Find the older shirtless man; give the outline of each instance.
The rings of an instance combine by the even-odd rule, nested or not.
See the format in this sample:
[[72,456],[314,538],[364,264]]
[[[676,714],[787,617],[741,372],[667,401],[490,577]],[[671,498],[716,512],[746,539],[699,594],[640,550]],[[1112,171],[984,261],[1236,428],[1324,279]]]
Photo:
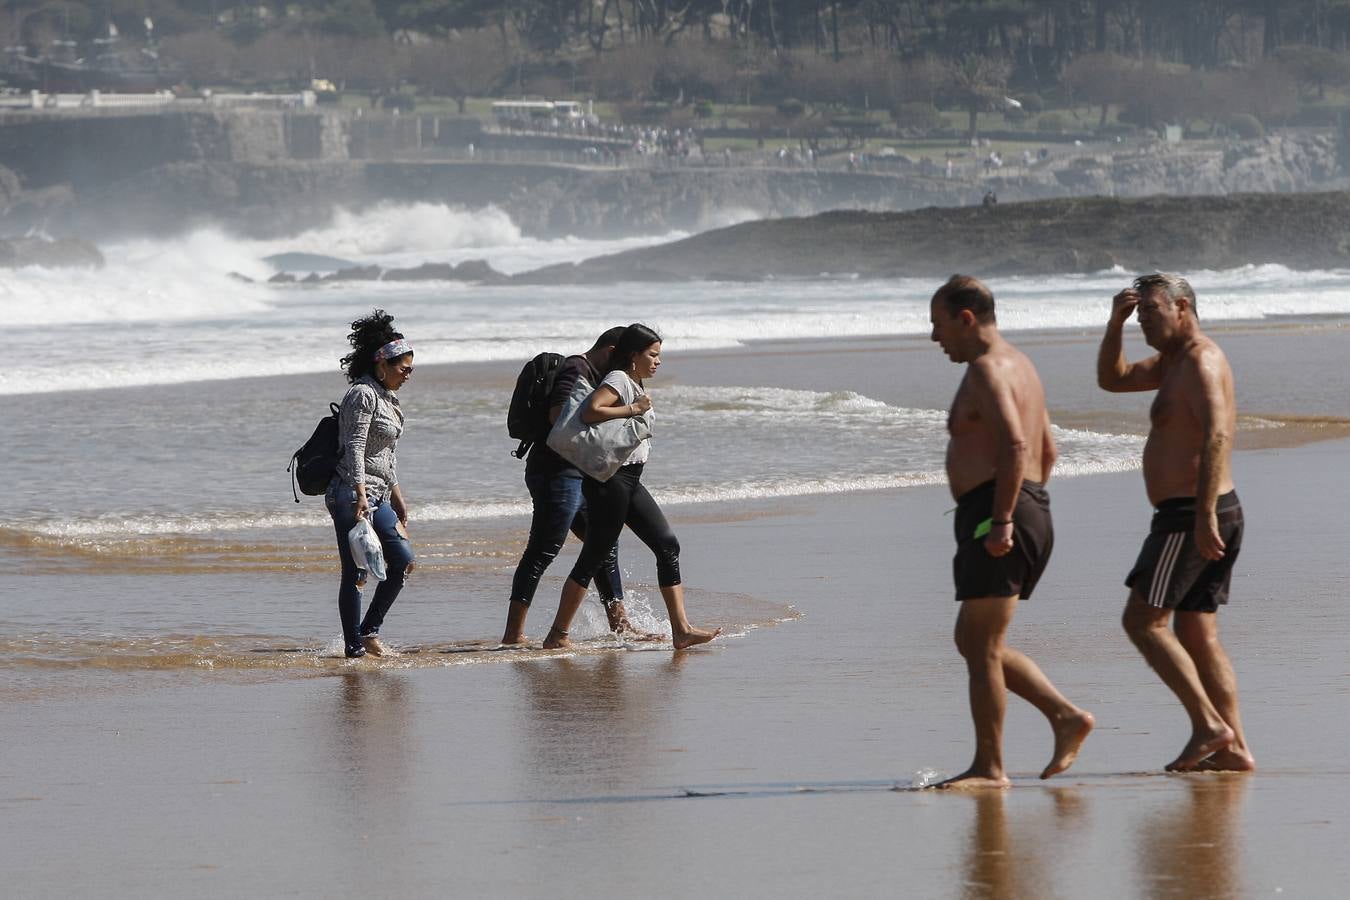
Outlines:
[[[1191,719],[1192,735],[1178,757],[1165,767],[1171,771],[1207,770],[1254,771],[1255,763],[1242,730],[1235,673],[1217,634],[1217,607],[1227,602],[1231,573],[1242,539],[1243,517],[1230,472],[1231,445],[1236,423],[1233,375],[1223,351],[1199,329],[1194,291],[1185,279],[1167,273],[1138,277],[1131,288],[1117,293],[1098,357],[1098,385],[1112,392],[1157,390],[1151,410],[1151,428],[1143,453],[1143,471],[1148,499],[1155,509],[1149,534],[1125,583],[1131,589],[1123,619],[1124,628],[1147,662],[1179,699]],[[1145,341],[1159,353],[1141,361],[1129,363],[1122,350],[1122,326],[1136,309]]]
[[1010,784],[1002,761],[1002,733],[1007,689],[1027,700],[1048,718],[1054,734],[1053,757],[1040,776],[1045,779],[1070,767],[1094,723],[1092,715],[1066,700],[1030,658],[1005,644],[1005,634],[1019,599],[1029,598],[1048,560],[1053,544],[1053,529],[1045,486],[1056,457],[1042,385],[1030,359],[1001,337],[996,325],[993,294],[982,282],[970,276],[955,275],[934,294],[930,306],[932,336],[952,361],[968,365],[950,411],[946,468],[951,490],[958,503],[955,519],[957,550],[953,564],[959,610],[954,640],[968,667],[970,701],[976,736],[975,758],[968,770],[938,786],[950,788],[1007,788]]

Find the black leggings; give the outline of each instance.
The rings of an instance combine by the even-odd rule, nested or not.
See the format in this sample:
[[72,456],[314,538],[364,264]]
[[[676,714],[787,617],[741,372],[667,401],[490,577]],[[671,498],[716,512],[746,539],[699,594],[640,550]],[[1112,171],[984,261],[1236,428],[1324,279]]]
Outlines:
[[658,584],[663,588],[681,584],[679,565],[679,543],[659,507],[640,481],[644,464],[631,464],[623,467],[608,481],[602,483],[586,476],[582,487],[589,518],[584,544],[569,577],[582,586],[586,586],[605,563],[625,524],[656,555]]

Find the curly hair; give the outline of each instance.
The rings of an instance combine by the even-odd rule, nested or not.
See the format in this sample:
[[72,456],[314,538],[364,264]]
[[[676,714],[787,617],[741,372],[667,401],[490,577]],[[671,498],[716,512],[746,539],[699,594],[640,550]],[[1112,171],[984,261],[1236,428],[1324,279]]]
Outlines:
[[373,373],[375,365],[374,354],[385,344],[405,336],[393,328],[393,317],[378,307],[369,315],[353,321],[348,339],[354,350],[340,360],[340,366],[345,371],[348,383],[354,383],[361,378]]

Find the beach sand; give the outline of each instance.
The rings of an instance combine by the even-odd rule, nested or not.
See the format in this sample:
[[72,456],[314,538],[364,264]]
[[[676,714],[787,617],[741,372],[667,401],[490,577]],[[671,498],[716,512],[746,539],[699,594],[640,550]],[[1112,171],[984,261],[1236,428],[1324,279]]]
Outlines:
[[[501,633],[507,583],[526,523],[520,518],[423,528],[435,552],[390,615],[385,639],[423,651],[387,662],[290,653],[271,632],[247,636],[258,611],[331,625],[329,572],[318,560],[254,572],[204,569],[189,576],[42,566],[8,584],[9,651],[36,622],[82,621],[104,599],[120,643],[131,619],[182,607],[178,636],[228,634],[261,652],[255,665],[152,664],[158,634],[124,650],[131,664],[7,666],[0,694],[0,831],[8,891],[17,896],[245,896],[473,895],[523,897],[900,895],[922,897],[1232,897],[1333,895],[1348,876],[1346,808],[1350,808],[1350,686],[1342,612],[1349,581],[1338,535],[1346,507],[1350,440],[1304,441],[1234,455],[1249,528],[1221,629],[1239,675],[1245,725],[1262,770],[1255,777],[1161,774],[1187,737],[1186,716],[1119,631],[1125,576],[1150,516],[1137,471],[1051,480],[1056,553],[1035,597],[1020,607],[1009,637],[1099,723],[1072,770],[1046,783],[1035,778],[1051,753],[1051,735],[1037,712],[1010,698],[1004,747],[1013,789],[970,796],[909,789],[964,769],[973,752],[964,667],[952,643],[951,496],[940,486],[672,508],[694,622],[727,626],[728,636],[693,652],[587,645],[575,654],[478,652]],[[935,349],[918,340],[757,349],[757,353],[688,355],[670,373],[677,380],[855,390],[885,400],[889,391],[945,407],[961,369],[933,366]],[[1146,398],[1110,398],[1078,384],[1096,346],[1089,335],[1055,337],[1034,354],[1062,418],[1139,424]],[[1343,365],[1318,382],[1312,361],[1289,360],[1291,390],[1243,410],[1289,416],[1335,416],[1346,395]],[[528,631],[541,638],[576,546],[569,543],[541,586]],[[650,557],[626,535],[631,605],[641,613],[655,595]],[[1243,385],[1259,383],[1260,343],[1236,329],[1223,340]],[[505,379],[502,366],[421,371],[421,386],[441,377]],[[1344,347],[1342,330],[1302,336],[1304,347]],[[583,628],[600,634],[593,602]],[[645,479],[660,487],[659,455]]]

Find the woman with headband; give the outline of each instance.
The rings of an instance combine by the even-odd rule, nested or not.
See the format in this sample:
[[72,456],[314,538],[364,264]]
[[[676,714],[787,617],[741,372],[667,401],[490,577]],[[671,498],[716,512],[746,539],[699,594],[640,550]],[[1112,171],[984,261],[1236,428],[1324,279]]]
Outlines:
[[[403,335],[393,329],[393,318],[378,308],[369,315],[353,322],[348,339],[353,349],[340,363],[351,385],[342,401],[339,416],[339,442],[342,454],[324,500],[334,523],[342,570],[338,602],[347,658],[390,655],[392,651],[379,640],[379,628],[413,567],[413,553],[407,535],[408,508],[398,485],[395,446],[405,423],[396,393],[413,373],[413,351]],[[361,591],[367,572],[357,566],[349,546],[348,533],[361,518],[369,518],[382,546],[388,577],[378,584],[365,617],[361,618]]]

